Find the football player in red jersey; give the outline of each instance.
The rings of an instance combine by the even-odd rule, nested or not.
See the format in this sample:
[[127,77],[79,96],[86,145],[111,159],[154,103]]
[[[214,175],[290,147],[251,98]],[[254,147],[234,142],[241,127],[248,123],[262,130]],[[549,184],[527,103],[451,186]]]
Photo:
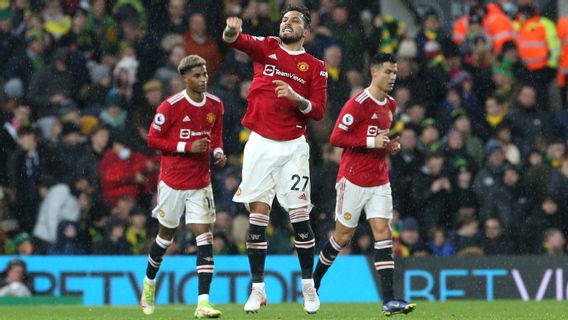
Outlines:
[[306,53],[303,47],[304,40],[310,26],[311,18],[305,6],[289,6],[283,12],[278,37],[259,37],[241,33],[242,19],[229,16],[223,36],[224,41],[229,45],[250,55],[253,61],[254,77],[247,97],[248,107],[242,123],[252,131],[244,151],[242,181],[234,197],[234,201],[244,203],[250,212],[249,219],[250,226],[247,241],[247,248],[253,281],[251,294],[244,308],[246,312],[257,312],[261,305],[266,305],[266,295],[264,285],[264,269],[267,247],[265,231],[268,224],[271,204],[276,196],[281,206],[288,211],[295,235],[295,245],[302,272],[302,290],[304,298],[304,309],[309,313],[315,313],[319,308],[319,299],[315,290],[312,274],[315,241],[309,222],[309,213],[312,207],[310,199],[309,146],[304,137],[309,119],[320,120],[325,113],[327,78],[327,73],[324,62]]
[[347,101],[341,111],[331,135],[330,141],[333,146],[344,148],[337,178],[336,225],[334,234],[325,245],[321,251],[314,275],[315,284],[318,289],[322,278],[339,253],[352,240],[362,210],[364,209],[375,239],[375,267],[379,276],[383,301],[383,313],[388,316],[400,313],[408,313],[414,310],[416,305],[395,299],[393,290],[394,264],[392,249],[392,237],[390,225],[393,206],[386,159],[388,152],[395,153],[401,148],[397,138],[391,140],[388,135],[396,108],[396,101],[388,95],[395,83],[397,72],[396,60],[391,54],[379,53],[372,59],[370,68],[372,77],[371,85]]
[[213,238],[210,228],[215,219],[215,210],[212,189],[209,157],[212,149],[214,156],[214,164],[221,167],[225,165],[226,158],[223,152],[222,130],[224,105],[219,98],[206,92],[208,76],[205,60],[197,55],[191,55],[184,58],[179,64],[178,69],[186,85],[186,89],[169,97],[160,104],[151,125],[148,137],[148,146],[162,151],[157,205],[152,214],[159,222],[159,231],[150,251],[141,300],[141,307],[145,314],[153,313],[155,305],[155,278],[166,251],[172,243],[174,234],[179,224],[181,216],[185,213],[185,223],[190,224],[195,235],[198,249],[197,258],[198,287],[199,293],[195,318],[217,318],[222,314],[209,303],[209,291],[214,269],[212,244]]

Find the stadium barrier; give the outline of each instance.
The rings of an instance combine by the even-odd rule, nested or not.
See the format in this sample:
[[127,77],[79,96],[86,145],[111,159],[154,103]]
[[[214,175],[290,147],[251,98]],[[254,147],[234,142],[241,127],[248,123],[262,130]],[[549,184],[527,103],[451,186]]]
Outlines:
[[[471,299],[490,300],[499,299],[536,300],[549,299],[568,300],[568,258],[539,256],[501,256],[497,257],[437,257],[398,259],[395,271],[397,295],[409,300],[445,301],[452,299]],[[32,256],[23,258],[33,279],[34,290],[40,295],[67,296],[81,297],[85,305],[137,305],[148,258],[140,256]],[[363,256],[340,256],[324,278],[320,292],[321,302],[379,302],[378,283],[372,262]],[[158,275],[157,300],[158,304],[186,303],[195,304],[197,292],[197,274],[195,270],[195,256],[167,256],[162,265]],[[215,274],[211,291],[211,300],[216,303],[244,303],[248,297],[250,281],[248,260],[246,256],[217,256],[215,260]],[[268,256],[266,267],[266,282],[268,299],[272,303],[301,301],[301,279],[297,256]],[[0,268],[6,265],[12,257],[0,256]]]

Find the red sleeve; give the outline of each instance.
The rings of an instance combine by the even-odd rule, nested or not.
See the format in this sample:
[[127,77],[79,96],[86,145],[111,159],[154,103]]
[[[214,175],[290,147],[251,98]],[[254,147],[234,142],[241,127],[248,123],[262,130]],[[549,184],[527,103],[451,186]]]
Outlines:
[[234,48],[242,51],[248,54],[253,60],[258,61],[263,61],[265,56],[264,52],[270,38],[267,37],[253,36],[247,34],[239,33],[236,40],[233,42],[227,42],[223,37],[223,41],[228,45]]
[[167,133],[175,121],[173,112],[171,112],[172,108],[170,104],[166,101],[163,101],[157,109],[156,113],[150,127],[147,142],[150,148],[159,150],[163,152],[173,153],[180,152],[189,152],[191,149],[191,143],[183,142],[170,139],[167,138]]
[[367,139],[366,132],[362,132],[360,128],[361,120],[356,108],[359,107],[350,99],[344,106],[341,111],[332,132],[330,139],[330,143],[334,146],[344,148],[356,147],[363,148],[367,148]]
[[303,115],[314,120],[318,121],[322,119],[325,113],[326,108],[327,92],[327,78],[328,76],[325,65],[323,61],[321,61],[321,67],[315,70],[316,74],[313,75],[313,79],[311,82],[310,90],[310,94],[307,98],[312,104],[311,110]]
[[218,107],[216,119],[212,129],[211,136],[211,148],[213,151],[218,148],[223,149],[223,135],[222,131],[223,127],[223,122],[224,106],[222,102],[220,102]]

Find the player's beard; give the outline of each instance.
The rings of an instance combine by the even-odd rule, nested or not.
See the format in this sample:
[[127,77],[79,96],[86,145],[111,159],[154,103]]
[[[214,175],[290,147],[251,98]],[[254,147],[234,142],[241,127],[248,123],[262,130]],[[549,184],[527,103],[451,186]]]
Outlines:
[[283,43],[286,44],[290,44],[295,43],[301,40],[302,39],[302,35],[295,35],[295,34],[290,36],[286,35],[281,35],[280,37]]

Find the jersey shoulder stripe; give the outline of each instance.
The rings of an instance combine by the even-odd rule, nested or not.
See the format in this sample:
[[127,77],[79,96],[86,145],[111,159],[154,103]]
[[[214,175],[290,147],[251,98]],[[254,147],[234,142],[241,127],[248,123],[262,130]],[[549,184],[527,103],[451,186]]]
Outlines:
[[364,92],[358,96],[355,100],[357,102],[360,104],[361,104],[369,97],[367,93],[365,92]]
[[167,101],[168,103],[173,104],[180,100],[184,97],[183,92],[183,91],[178,93],[174,95],[173,95],[167,99]]
[[209,98],[218,102],[221,102],[221,99],[218,97],[210,93],[206,92],[205,95]]

